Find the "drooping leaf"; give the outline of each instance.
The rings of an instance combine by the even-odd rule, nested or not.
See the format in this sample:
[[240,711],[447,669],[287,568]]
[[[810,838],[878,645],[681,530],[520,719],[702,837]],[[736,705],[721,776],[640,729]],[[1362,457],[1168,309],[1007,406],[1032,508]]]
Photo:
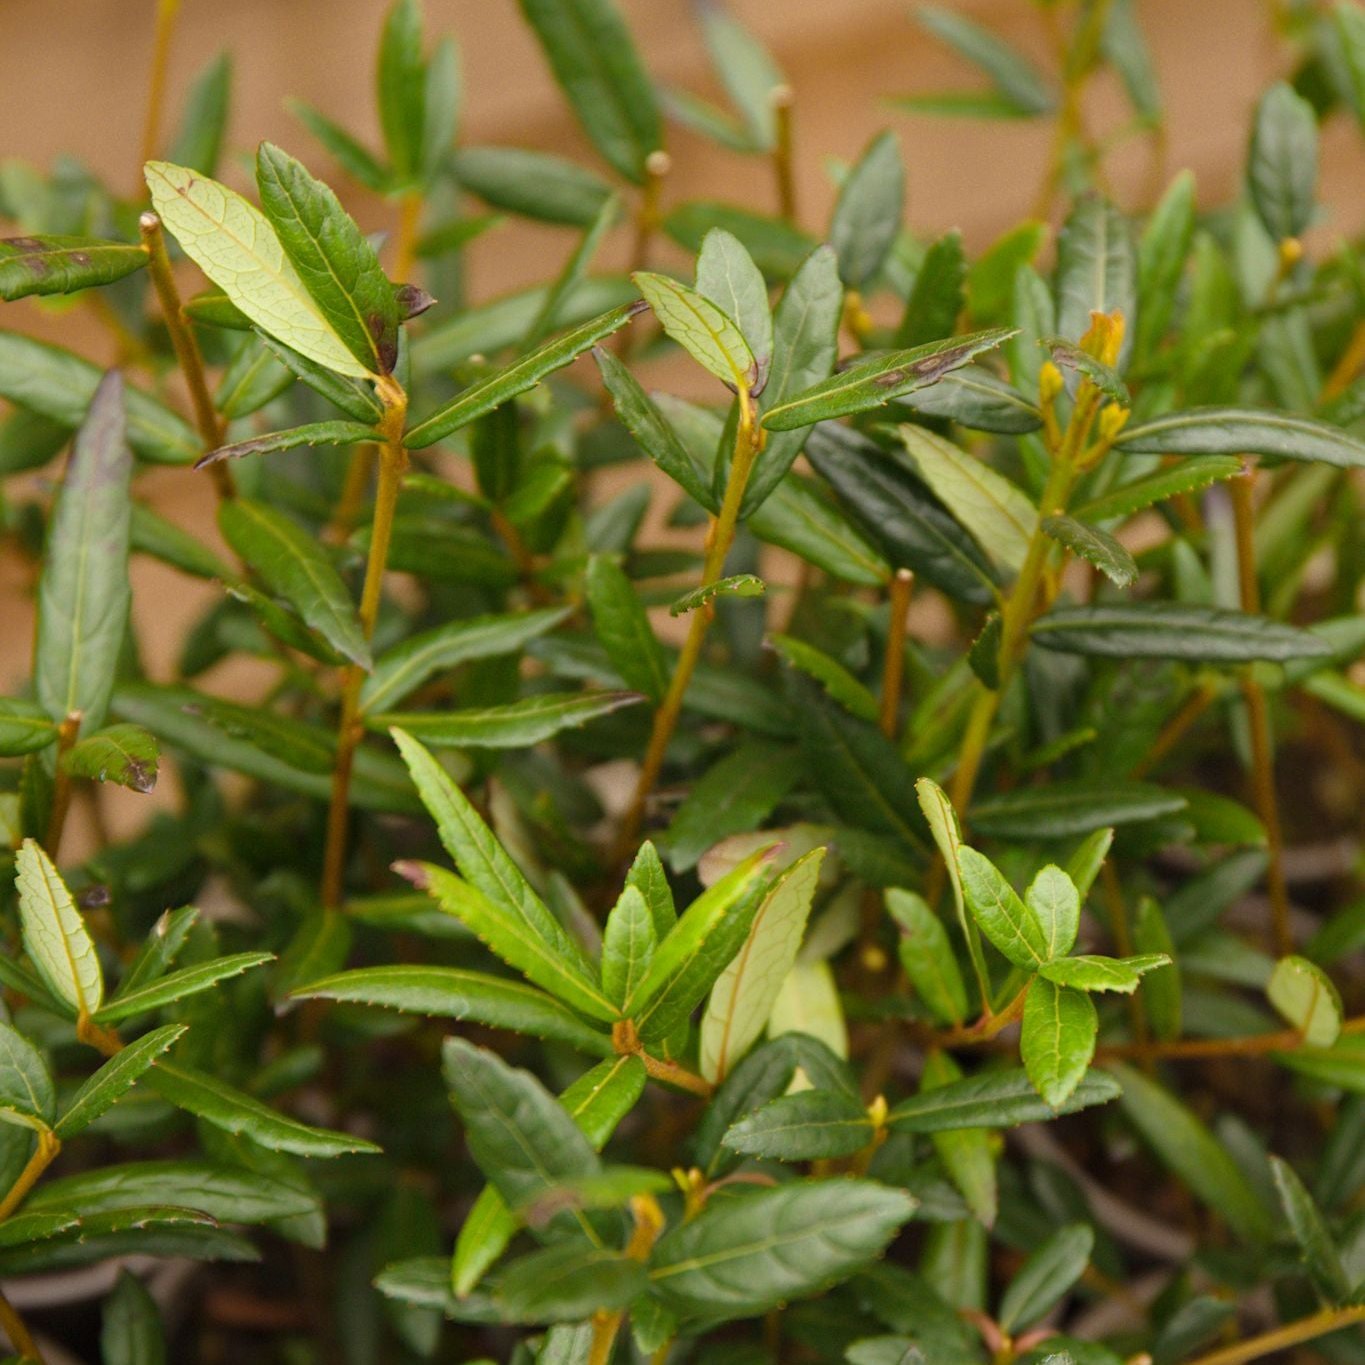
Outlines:
[[35,840],[25,839],[15,857],[20,919],[24,947],[48,989],[78,1017],[92,1016],[100,1007],[104,989],[103,975],[92,939],[66,885],[48,855]]
[[534,29],[553,72],[582,127],[605,160],[622,175],[637,183],[644,182],[646,161],[664,142],[653,88],[613,0],[520,0],[522,12]]
[[1087,993],[1056,984],[1041,973],[1030,983],[1025,1001],[1019,1051],[1029,1078],[1044,1100],[1055,1110],[1065,1104],[1085,1076],[1094,1052],[1098,1027],[1097,1010]]
[[114,282],[144,267],[148,260],[147,249],[141,244],[130,244],[89,237],[40,235],[0,239],[0,298],[9,301],[32,295],[59,295]]
[[408,431],[404,439],[409,449],[424,449],[532,388],[548,375],[563,367],[629,322],[641,310],[639,303],[627,303],[582,323],[470,387]]
[[341,655],[368,669],[371,662],[370,651],[353,602],[342,579],[319,542],[290,517],[275,508],[254,500],[233,498],[220,505],[218,521],[225,539],[271,590],[287,603]]
[[914,1209],[914,1201],[906,1193],[864,1180],[801,1182],[712,1202],[693,1220],[669,1231],[656,1246],[648,1266],[654,1290],[681,1311],[704,1314],[710,1320],[757,1315],[772,1307],[838,1282],[879,1255]]
[[978,355],[997,347],[1014,334],[1010,329],[996,328],[934,342],[906,350],[881,353],[852,364],[848,368],[771,408],[762,419],[764,428],[777,432],[810,426],[820,421],[867,411],[933,383],[946,374],[967,364]]
[[316,363],[343,375],[363,377],[372,372],[351,354],[293,266],[267,218],[244,198],[215,181],[169,162],[147,162],[146,176],[155,209],[185,251],[204,272],[255,325]]
[[131,455],[125,440],[124,397],[121,376],[111,371],[99,384],[79,432],[51,520],[38,596],[37,636],[34,660],[34,690],[37,701],[55,722],[77,714],[87,732],[102,726],[114,683],[131,599],[127,566],[129,544]]
[[1136,582],[1139,573],[1137,564],[1132,555],[1122,543],[1104,531],[1069,516],[1045,516],[1040,523],[1043,530],[1048,536],[1095,566],[1117,587],[1126,588]]
[[391,372],[397,359],[399,318],[394,292],[371,245],[329,187],[311,175],[300,162],[269,142],[261,143],[256,155],[256,176],[263,209],[293,267],[332,328],[365,371],[379,375]]

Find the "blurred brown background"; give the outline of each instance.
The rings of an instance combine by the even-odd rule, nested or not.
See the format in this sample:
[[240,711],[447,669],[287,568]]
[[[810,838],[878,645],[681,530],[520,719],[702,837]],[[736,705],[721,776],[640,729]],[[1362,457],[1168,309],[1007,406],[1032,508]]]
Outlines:
[[[734,13],[769,45],[794,86],[799,210],[804,226],[820,230],[832,200],[826,160],[851,158],[884,125],[899,131],[909,170],[909,224],[927,235],[958,225],[975,249],[1032,209],[1047,160],[1050,125],[909,117],[886,107],[882,95],[971,87],[979,78],[915,25],[903,0],[729,0]],[[156,0],[4,0],[5,40],[0,47],[0,152],[45,165],[58,152],[72,153],[130,192],[140,181],[138,158]],[[373,52],[386,4],[379,0],[184,0],[169,70],[168,134],[188,81],[222,48],[236,56],[231,146],[235,157],[264,137],[279,141],[346,190],[336,168],[283,108],[285,96],[302,97],[378,146],[372,91]],[[1127,141],[1108,164],[1118,199],[1132,211],[1146,207],[1159,180],[1188,165],[1197,175],[1201,203],[1219,202],[1238,192],[1249,109],[1288,57],[1271,32],[1269,0],[1138,0],[1140,15],[1154,54],[1169,119],[1165,167],[1154,166],[1146,140]],[[514,0],[426,0],[429,34],[453,30],[461,45],[465,95],[461,139],[551,148],[594,160],[554,87]],[[716,95],[689,0],[621,0],[650,68],[659,79]],[[706,148],[690,135],[674,132],[669,197],[705,196],[772,206],[772,178],[763,163]],[[473,294],[480,299],[546,274],[572,247],[566,230],[510,225],[476,244]],[[182,626],[210,591],[144,560],[135,565],[135,603],[152,671],[163,677]],[[1360,133],[1338,117],[1326,129],[1322,173],[1329,213],[1316,238],[1322,244],[1365,223]],[[14,683],[27,671],[31,581],[26,567],[0,558],[0,687]],[[991,27],[1048,65],[1048,43],[1035,6],[1023,0],[939,0]],[[83,309],[62,315],[27,302],[5,306],[0,326],[28,330],[108,359],[108,340],[87,327]],[[154,499],[169,516],[213,534],[207,480],[180,469],[146,475]],[[1092,89],[1088,113],[1095,128],[1116,128],[1128,117],[1117,86],[1104,77]],[[367,229],[389,226],[392,208],[352,187],[348,200]],[[224,176],[243,184],[242,164],[233,160]]]

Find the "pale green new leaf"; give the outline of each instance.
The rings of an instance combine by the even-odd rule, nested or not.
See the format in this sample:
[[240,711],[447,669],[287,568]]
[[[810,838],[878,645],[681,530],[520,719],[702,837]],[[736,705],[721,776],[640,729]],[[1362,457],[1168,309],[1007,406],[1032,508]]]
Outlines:
[[609,914],[603,932],[601,973],[603,988],[618,1005],[623,1005],[631,996],[647,970],[658,942],[652,915],[643,895],[637,887],[627,884]]
[[758,365],[748,343],[738,325],[708,298],[671,277],[647,271],[637,271],[631,276],[666,333],[681,346],[704,368],[735,390],[752,391],[758,379]]
[[1278,960],[1266,988],[1266,994],[1272,1005],[1291,1025],[1302,1033],[1306,1044],[1315,1047],[1330,1047],[1337,1039],[1341,1031],[1343,1012],[1341,998],[1331,979],[1315,964],[1303,956],[1291,955]]
[[45,851],[34,839],[25,839],[15,858],[21,929],[24,947],[46,985],[80,1019],[96,1013],[103,999],[103,975],[93,941],[65,883]]
[[1156,953],[1116,959],[1102,956],[1084,955],[1052,961],[1039,968],[1039,975],[1061,986],[1087,992],[1115,992],[1132,995],[1146,973],[1169,965],[1171,960],[1166,954]]
[[1081,903],[1080,893],[1066,873],[1052,863],[1039,871],[1026,891],[1025,901],[1042,928],[1050,959],[1055,959],[1068,954],[1074,946],[1078,932]]

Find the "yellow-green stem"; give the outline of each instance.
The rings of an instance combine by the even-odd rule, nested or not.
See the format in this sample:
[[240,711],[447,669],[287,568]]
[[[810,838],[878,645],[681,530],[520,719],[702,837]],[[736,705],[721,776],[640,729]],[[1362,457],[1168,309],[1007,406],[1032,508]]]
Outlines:
[[28,1161],[0,1203],[0,1223],[10,1217],[21,1204],[34,1185],[61,1150],[61,1142],[50,1129],[45,1128],[38,1131],[38,1144]]
[[158,0],[152,60],[148,81],[148,94],[141,147],[141,158],[138,170],[138,197],[143,193],[141,166],[157,157],[160,149],[160,130],[170,52],[176,23],[182,0]]
[[[1271,938],[1275,952],[1281,957],[1291,952],[1290,907],[1283,857],[1283,839],[1275,784],[1274,751],[1267,700],[1254,665],[1247,665],[1242,672],[1241,687],[1246,707],[1251,748],[1253,794],[1258,815],[1265,830],[1267,859],[1266,880],[1272,915]],[[1260,594],[1255,561],[1253,496],[1255,471],[1250,469],[1230,481],[1238,564],[1240,601],[1243,612],[1260,613]]]
[[1365,1306],[1356,1306],[1325,1309],[1311,1316],[1198,1358],[1190,1365],[1242,1365],[1328,1334],[1359,1322],[1365,1322]]
[[889,626],[882,680],[880,723],[883,734],[894,739],[903,686],[905,649],[908,631],[908,615],[914,580],[912,572],[903,568],[897,571],[891,582],[889,596]]
[[[366,641],[372,638],[380,602],[397,501],[408,459],[403,439],[407,402],[406,393],[391,379],[379,392],[385,407],[378,485],[364,582],[358,615]],[[343,673],[340,719],[325,842],[321,894],[322,906],[335,909],[342,904],[349,818],[349,794],[355,750],[364,732],[358,702],[365,674],[360,666],[352,664]]]
[[80,712],[73,712],[63,719],[58,727],[53,792],[45,843],[46,850],[55,863],[57,857],[71,798],[71,780],[64,768],[63,759],[77,739],[82,718]]
[[26,1362],[35,1362],[39,1365],[44,1365],[45,1358],[19,1314],[0,1292],[0,1327],[8,1338],[9,1344],[18,1355]]
[[[692,612],[687,634],[664,697],[654,717],[651,733],[632,800],[623,819],[616,850],[618,860],[623,860],[632,850],[644,818],[646,804],[660,773],[667,749],[678,721],[686,691],[701,654],[714,609],[709,602]],[[739,413],[734,452],[721,508],[709,527],[700,587],[708,588],[720,579],[735,537],[741,505],[753,463],[763,443],[751,397],[743,389],[739,394]]]
[[[197,428],[206,453],[222,444],[224,428],[209,391],[202,356],[197,343],[184,318],[159,216],[151,211],[141,214],[139,222],[140,233],[149,255],[149,270],[176,358],[189,390]],[[216,463],[208,466],[220,497],[232,497],[235,490],[226,464]]]
[[423,196],[419,190],[411,190],[404,193],[400,202],[399,222],[391,277],[399,283],[408,283],[413,269],[420,222],[423,206]]

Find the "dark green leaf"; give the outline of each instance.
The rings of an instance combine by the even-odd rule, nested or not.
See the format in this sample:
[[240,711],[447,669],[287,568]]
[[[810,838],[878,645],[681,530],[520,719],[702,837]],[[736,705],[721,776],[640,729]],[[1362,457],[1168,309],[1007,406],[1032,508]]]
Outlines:
[[1105,532],[1069,516],[1047,516],[1042,519],[1041,527],[1047,535],[1100,569],[1108,579],[1121,588],[1131,586],[1137,579],[1139,570],[1131,553],[1117,540]]
[[899,959],[916,994],[937,1021],[944,1024],[961,1024],[966,1018],[968,1003],[965,985],[943,923],[917,894],[893,887],[885,892],[887,909],[902,931],[899,941]]
[[1262,97],[1255,112],[1248,161],[1248,182],[1253,205],[1264,227],[1275,242],[1298,237],[1311,222],[1314,213],[1318,160],[1317,122],[1312,106],[1285,82],[1278,82]]
[[965,304],[966,263],[961,232],[954,229],[933,242],[925,252],[895,337],[897,347],[911,347],[928,343],[953,333]]
[[31,295],[59,295],[110,283],[133,273],[148,263],[147,249],[141,244],[130,245],[96,238],[72,236],[25,236],[0,239],[0,299],[10,301]]
[[906,1132],[931,1133],[961,1128],[1010,1127],[1023,1123],[1044,1122],[1062,1113],[1073,1113],[1094,1105],[1106,1103],[1119,1095],[1120,1087],[1111,1077],[1097,1070],[1087,1074],[1058,1110],[1043,1102],[1022,1068],[980,1074],[901,1102],[889,1113],[889,1126]]
[[1043,424],[1040,410],[1020,392],[982,367],[970,365],[945,376],[933,385],[906,395],[898,401],[920,414],[956,422],[971,429],[1003,434],[1024,434],[1038,429]]
[[136,724],[116,724],[83,738],[61,755],[58,767],[69,776],[101,782],[110,781],[144,794],[154,790],[158,771],[158,746],[154,737]]
[[[542,1248],[511,1263],[502,1274],[496,1298],[505,1313],[514,1321],[540,1323],[569,1322],[622,1308],[648,1287],[649,1280],[641,1263],[609,1249],[585,1247],[578,1243],[566,1242]],[[539,1359],[547,1359],[543,1350]]]
[[646,700],[637,692],[600,692],[596,693],[545,693],[497,706],[451,710],[435,713],[392,713],[370,716],[366,723],[380,732],[397,726],[430,746],[462,748],[524,748],[539,743],[567,729],[577,728],[620,709]]
[[425,72],[422,54],[422,11],[419,0],[395,0],[387,14],[381,38],[376,69],[377,102],[384,139],[394,173],[400,183],[411,182],[420,168],[425,122]]
[[836,253],[840,277],[850,289],[864,290],[882,267],[900,229],[904,212],[905,176],[898,137],[892,132],[878,133],[846,175],[830,222],[829,240]]
[[612,194],[611,187],[593,173],[574,163],[548,153],[512,147],[463,147],[453,157],[454,172],[461,185],[493,207],[541,221],[583,228],[590,226]]
[[1317,1206],[1292,1167],[1280,1157],[1271,1157],[1270,1164],[1280,1202],[1300,1250],[1310,1276],[1330,1304],[1344,1303],[1350,1295],[1350,1285],[1339,1253]]
[[594,554],[589,560],[585,578],[585,593],[593,618],[594,629],[615,668],[629,686],[643,693],[655,703],[661,701],[668,684],[668,674],[664,656],[644,609],[628,577],[612,558]]
[[1140,822],[1183,811],[1187,803],[1184,797],[1150,783],[1136,782],[1063,780],[1044,787],[1025,788],[980,802],[972,807],[969,818],[972,828],[992,837],[1019,840],[1072,838],[1110,826]]
[[1091,193],[1078,200],[1059,235],[1056,273],[1057,311],[1057,332],[1068,341],[1078,342],[1090,327],[1092,312],[1109,313],[1121,311],[1127,323],[1118,370],[1123,371],[1132,348],[1137,320],[1137,274],[1136,257],[1126,219],[1111,202]]
[[1289,413],[1218,407],[1198,407],[1158,417],[1122,431],[1115,447],[1123,452],[1195,455],[1225,455],[1247,453],[1295,460],[1320,462],[1344,468],[1365,467],[1365,443],[1337,428]]
[[1002,1295],[998,1319],[1001,1329],[1012,1334],[1037,1324],[1077,1282],[1088,1266],[1095,1239],[1093,1228],[1084,1224],[1072,1224],[1058,1230],[1030,1255]]
[[166,1347],[159,1313],[155,1300],[130,1271],[124,1269],[104,1305],[101,1335],[101,1358],[105,1365],[166,1365]]
[[223,52],[213,59],[196,78],[184,101],[179,128],[167,154],[169,160],[212,177],[216,172],[229,118],[233,64],[230,54]]
[[111,1107],[186,1030],[188,1025],[182,1023],[165,1025],[144,1035],[118,1052],[85,1081],[69,1102],[53,1129],[63,1142],[81,1132]]
[[1018,113],[1029,115],[1045,113],[1054,108],[1055,98],[1050,82],[1029,60],[984,28],[956,13],[935,7],[922,6],[915,12],[918,22],[988,76],[1001,97]]
[[1177,659],[1205,663],[1242,663],[1260,660],[1283,662],[1294,659],[1320,657],[1331,653],[1327,642],[1310,632],[1253,614],[1171,602],[1135,602],[1123,604],[1055,608],[1033,624],[1032,636],[1039,646],[1069,653],[1116,658]]
[[0,698],[0,755],[12,757],[40,751],[56,741],[57,735],[56,724],[41,707],[34,703],[15,698]]
[[862,1105],[843,1093],[811,1089],[778,1098],[731,1126],[723,1140],[725,1146],[744,1155],[783,1161],[830,1159],[850,1156],[867,1146],[872,1137],[872,1124]]
[[221,981],[234,977],[274,959],[272,953],[255,951],[236,954],[203,962],[163,976],[133,991],[118,994],[94,1014],[98,1023],[111,1024],[146,1013],[211,988]]

